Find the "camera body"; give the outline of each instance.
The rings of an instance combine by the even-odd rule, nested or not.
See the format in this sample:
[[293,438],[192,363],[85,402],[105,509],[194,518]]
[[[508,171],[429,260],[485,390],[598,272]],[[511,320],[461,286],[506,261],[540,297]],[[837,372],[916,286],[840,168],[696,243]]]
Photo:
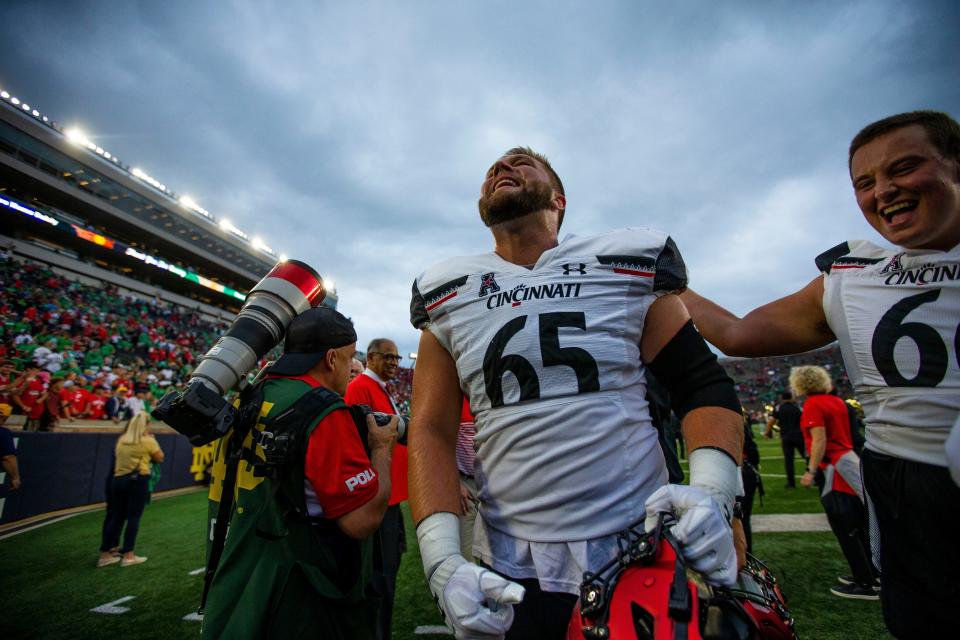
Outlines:
[[[391,419],[395,415],[375,411],[367,405],[362,404],[350,405],[351,412],[354,412],[355,422],[365,449],[369,453],[370,450],[368,440],[368,428],[366,420],[367,415],[373,416],[378,428],[385,428],[389,423]],[[402,416],[397,415],[398,420],[397,429],[397,444],[407,445],[407,420]]]
[[188,437],[194,446],[200,446],[224,436],[237,422],[239,413],[224,397],[231,389],[244,387],[246,376],[264,355],[283,340],[286,330],[293,318],[323,301],[325,293],[321,276],[307,264],[292,259],[277,264],[249,293],[240,311],[228,330],[203,357],[183,390],[170,392],[164,396],[151,415]]

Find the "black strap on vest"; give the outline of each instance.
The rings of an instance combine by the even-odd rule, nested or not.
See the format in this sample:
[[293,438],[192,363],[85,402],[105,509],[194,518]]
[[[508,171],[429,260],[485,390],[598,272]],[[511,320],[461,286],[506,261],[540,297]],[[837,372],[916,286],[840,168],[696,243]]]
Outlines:
[[[275,499],[284,485],[284,478],[296,458],[303,459],[299,452],[305,452],[305,435],[315,419],[342,400],[339,395],[323,387],[312,388],[287,409],[266,422],[262,432],[255,429],[263,401],[263,382],[241,391],[238,423],[230,440],[226,457],[226,469],[208,563],[205,574],[199,613],[203,613],[210,587],[224,549],[228,527],[232,514],[239,464],[244,459],[254,467],[254,475],[271,477],[274,483],[269,500]],[[287,504],[300,516],[308,518],[302,499],[282,494]],[[263,448],[267,456],[267,461],[261,461],[254,452],[257,444]],[[243,447],[246,436],[253,433],[253,447],[248,450]]]

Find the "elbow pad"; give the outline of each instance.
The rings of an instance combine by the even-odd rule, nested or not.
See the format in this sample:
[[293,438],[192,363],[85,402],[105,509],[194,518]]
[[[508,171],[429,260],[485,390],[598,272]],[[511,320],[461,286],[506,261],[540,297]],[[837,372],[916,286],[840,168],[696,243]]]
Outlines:
[[672,409],[682,419],[690,410],[701,407],[721,407],[738,413],[742,411],[732,380],[718,363],[717,358],[695,327],[692,320],[688,321],[661,350],[648,367],[654,375],[669,391]]

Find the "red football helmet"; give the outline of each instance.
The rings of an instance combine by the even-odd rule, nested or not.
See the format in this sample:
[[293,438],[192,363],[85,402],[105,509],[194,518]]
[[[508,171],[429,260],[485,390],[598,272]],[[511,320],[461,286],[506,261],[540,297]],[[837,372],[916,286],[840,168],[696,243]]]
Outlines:
[[664,527],[662,515],[659,525],[649,534],[636,526],[620,534],[620,551],[617,557],[594,574],[586,574],[581,589],[581,598],[568,627],[567,640],[797,640],[793,621],[774,576],[762,562],[749,555],[745,568],[739,574],[738,584],[732,589],[711,587],[695,572],[688,570],[668,527]]

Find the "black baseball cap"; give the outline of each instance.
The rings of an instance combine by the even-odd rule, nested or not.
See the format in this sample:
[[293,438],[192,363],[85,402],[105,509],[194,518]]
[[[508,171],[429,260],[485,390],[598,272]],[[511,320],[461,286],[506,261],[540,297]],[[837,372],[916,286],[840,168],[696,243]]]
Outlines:
[[328,350],[350,345],[357,341],[357,335],[350,320],[330,307],[315,307],[307,310],[293,319],[287,329],[283,354],[268,371],[273,375],[294,376],[305,374],[319,362]]

